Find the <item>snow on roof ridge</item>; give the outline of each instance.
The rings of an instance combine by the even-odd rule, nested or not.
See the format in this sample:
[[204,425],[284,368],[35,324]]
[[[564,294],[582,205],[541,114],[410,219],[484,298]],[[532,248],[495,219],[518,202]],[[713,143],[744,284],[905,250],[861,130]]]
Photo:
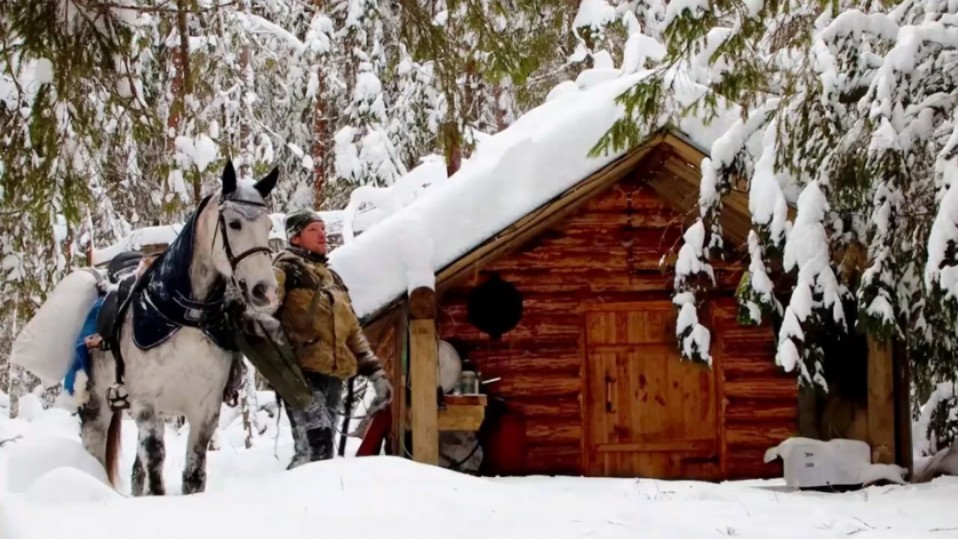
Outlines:
[[[416,284],[431,283],[434,273],[524,216],[625,153],[621,151],[595,158],[587,157],[588,152],[624,111],[614,98],[647,76],[650,72],[610,75],[606,68],[601,77],[580,76],[575,83],[563,82],[561,91],[552,91],[544,103],[520,116],[511,126],[481,141],[472,155],[453,176],[426,189],[415,199],[330,255],[330,264],[343,278],[349,288],[357,316],[367,317],[410,290]],[[707,126],[697,118],[685,118],[678,128],[698,147],[707,148],[734,122],[734,110],[729,119],[724,115]],[[696,98],[705,88],[689,79],[672,86],[676,99],[687,100]]]

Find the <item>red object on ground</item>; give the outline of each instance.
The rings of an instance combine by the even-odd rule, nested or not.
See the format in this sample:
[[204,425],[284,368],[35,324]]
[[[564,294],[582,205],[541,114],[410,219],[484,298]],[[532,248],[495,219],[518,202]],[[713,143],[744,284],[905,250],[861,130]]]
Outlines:
[[391,411],[388,407],[375,413],[364,436],[360,446],[356,452],[356,456],[373,456],[379,454],[380,448],[391,430],[392,416]]

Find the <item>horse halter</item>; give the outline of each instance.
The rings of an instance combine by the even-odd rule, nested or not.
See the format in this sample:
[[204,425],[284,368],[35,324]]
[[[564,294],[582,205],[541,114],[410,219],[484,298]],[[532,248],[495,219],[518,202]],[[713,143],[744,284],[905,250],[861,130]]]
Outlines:
[[[248,257],[261,252],[269,256],[273,253],[270,248],[265,246],[257,246],[246,250],[238,254],[235,254],[230,242],[230,240],[222,210],[224,204],[238,204],[260,208],[265,212],[268,206],[264,203],[233,199],[228,199],[221,202],[218,214],[218,226],[219,232],[223,237],[223,243],[226,256],[231,269],[231,279],[236,285],[235,272],[240,262]],[[244,280],[240,280],[238,284],[244,298],[248,300],[247,293]]]

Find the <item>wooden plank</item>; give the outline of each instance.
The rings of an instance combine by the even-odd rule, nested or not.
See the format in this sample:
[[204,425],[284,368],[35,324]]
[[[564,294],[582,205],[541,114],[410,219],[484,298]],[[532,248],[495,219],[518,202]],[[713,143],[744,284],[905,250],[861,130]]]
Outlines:
[[578,418],[581,413],[581,409],[578,397],[566,397],[546,398],[534,397],[520,398],[514,397],[509,399],[509,408],[529,419],[548,418]]
[[[641,227],[632,222],[631,227],[622,227],[601,235],[590,229],[563,226],[546,231],[523,247],[523,252],[541,249],[593,249],[593,256],[602,256],[605,251],[612,248],[628,246],[640,247],[663,252],[669,249],[677,248],[682,239],[684,229],[676,224],[665,227]],[[489,270],[494,270],[500,262],[488,265]]]
[[663,135],[663,142],[669,146],[671,150],[683,159],[692,167],[699,169],[702,161],[706,155],[703,151],[690,144],[688,141],[672,132],[668,132]]
[[647,228],[664,229],[671,226],[675,226],[682,222],[682,217],[669,207],[656,210],[652,209],[634,213],[618,212],[580,212],[567,217],[562,222],[562,227],[564,231],[579,229],[583,232],[604,234],[619,233],[626,233],[622,230],[627,226],[635,228]]
[[550,357],[546,356],[523,358],[504,358],[497,356],[490,358],[483,358],[481,354],[474,354],[471,359],[487,377],[495,377],[515,373],[551,375],[566,375],[571,377],[578,376],[583,361],[577,356],[571,357],[565,356]]
[[781,373],[786,374],[784,369],[775,364],[775,345],[773,340],[752,334],[740,333],[742,334],[730,334],[722,331],[723,349],[730,357],[741,358],[760,358],[780,370]]
[[581,425],[576,417],[563,420],[538,420],[527,422],[526,434],[530,444],[559,443],[569,443],[578,442],[582,435]]
[[485,417],[485,412],[486,406],[482,404],[447,403],[445,408],[438,410],[437,419],[437,429],[440,431],[478,431]]
[[603,195],[592,199],[582,208],[586,211],[593,212],[624,212],[630,209],[634,212],[639,213],[646,211],[667,210],[671,209],[667,202],[660,197],[640,178],[634,177],[634,170],[633,175],[622,179]]
[[488,399],[487,395],[481,394],[475,395],[444,395],[444,401],[447,406],[480,406],[484,407],[488,404]]
[[763,379],[752,380],[750,379],[738,380],[729,380],[724,384],[726,398],[759,399],[765,399],[778,400],[787,399],[796,394],[796,389],[797,381],[793,379]]
[[783,474],[783,465],[781,459],[776,459],[768,464],[764,463],[764,455],[766,450],[762,448],[737,448],[729,453],[728,460],[726,478],[730,480],[741,479],[781,478]]
[[583,312],[600,312],[604,313],[615,312],[632,312],[637,311],[648,312],[652,311],[659,312],[677,313],[675,306],[670,300],[661,300],[657,301],[633,301],[611,302],[600,304],[589,303],[582,306]]
[[395,348],[393,355],[394,360],[390,378],[394,390],[392,410],[392,419],[390,427],[390,445],[393,455],[406,455],[405,440],[405,430],[402,420],[408,416],[407,406],[408,402],[405,395],[406,365],[403,365],[403,357],[409,348],[408,320],[405,311],[397,308],[395,319],[397,337],[394,342]]
[[631,249],[621,245],[607,247],[600,252],[596,247],[582,248],[545,248],[522,253],[497,262],[495,271],[501,271],[566,270],[603,270],[615,267],[621,271],[629,269],[641,271],[661,271],[660,260],[665,251],[633,245]]
[[545,443],[543,444],[530,444],[527,449],[527,458],[526,473],[531,474],[566,475],[581,476],[582,464],[582,453],[578,443]]
[[737,424],[729,424],[727,430],[727,443],[731,453],[736,447],[768,448],[778,444],[788,438],[796,435],[798,429],[775,424],[751,424],[747,425]]
[[715,372],[715,391],[714,396],[718,413],[717,420],[719,452],[719,464],[721,477],[727,477],[728,472],[727,413],[729,400],[726,396],[725,387],[727,372],[727,358],[724,351],[723,340],[719,333],[717,345],[712,353],[712,368]]
[[[435,311],[434,294],[431,290],[419,288],[410,295],[417,301],[410,301],[410,307],[415,303],[416,309],[410,309],[410,319],[409,324],[410,340],[411,414],[411,427],[413,442],[413,459],[418,462],[438,465],[439,455],[437,400],[436,392],[438,364],[437,355],[438,351],[435,321],[427,317]],[[430,296],[433,300],[432,309],[428,305]]]
[[650,439],[641,441],[626,443],[613,443],[601,444],[596,447],[596,451],[600,453],[611,452],[673,452],[710,454],[714,453],[717,444],[715,439],[672,439],[668,440],[656,439]]
[[868,336],[868,442],[871,447],[873,463],[891,464],[895,462],[896,448],[893,355],[892,343]]
[[896,463],[909,471],[906,477],[911,478],[914,471],[911,410],[910,393],[910,362],[906,345],[901,340],[896,340],[893,347],[894,357],[894,383],[896,422]]
[[580,393],[580,381],[578,376],[560,375],[550,375],[546,376],[530,375],[523,373],[517,373],[502,379],[496,385],[496,393],[516,398],[529,397],[552,397],[575,396]]
[[797,390],[794,398],[782,400],[772,399],[729,399],[725,409],[725,419],[728,424],[753,423],[760,423],[793,424],[797,427],[798,407]]
[[725,378],[730,380],[741,379],[775,379],[788,377],[795,378],[795,374],[785,372],[783,368],[775,364],[774,359],[774,355],[770,354],[766,355],[757,355],[750,357],[744,357],[730,354],[725,357],[723,353],[723,365]]

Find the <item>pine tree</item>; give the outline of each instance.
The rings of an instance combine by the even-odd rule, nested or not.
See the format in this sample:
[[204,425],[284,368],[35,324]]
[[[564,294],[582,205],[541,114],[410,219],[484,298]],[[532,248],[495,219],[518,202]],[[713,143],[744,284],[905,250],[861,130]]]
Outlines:
[[[895,338],[905,343],[925,395],[936,380],[955,379],[956,278],[958,232],[952,187],[958,165],[955,106],[958,102],[956,5],[934,0],[911,0],[891,5],[865,2],[752,2],[725,0],[704,4],[670,3],[658,27],[666,53],[646,77],[619,98],[627,113],[594,148],[597,153],[634,146],[653,129],[691,114],[707,119],[735,111],[742,117],[711,148],[711,157],[703,162],[700,219],[689,228],[679,261],[675,298],[679,311],[678,335],[684,358],[708,360],[709,334],[696,315],[710,285],[711,260],[723,251],[719,216],[723,197],[737,179],[747,180],[753,225],[747,244],[748,270],[739,288],[742,320],[754,323],[771,316],[779,328],[777,362],[799,371],[801,382],[826,386],[820,339],[837,333],[863,332],[880,339]],[[705,90],[693,106],[677,107],[669,101],[670,75],[686,73]],[[797,210],[793,222],[788,222],[788,203]]]

